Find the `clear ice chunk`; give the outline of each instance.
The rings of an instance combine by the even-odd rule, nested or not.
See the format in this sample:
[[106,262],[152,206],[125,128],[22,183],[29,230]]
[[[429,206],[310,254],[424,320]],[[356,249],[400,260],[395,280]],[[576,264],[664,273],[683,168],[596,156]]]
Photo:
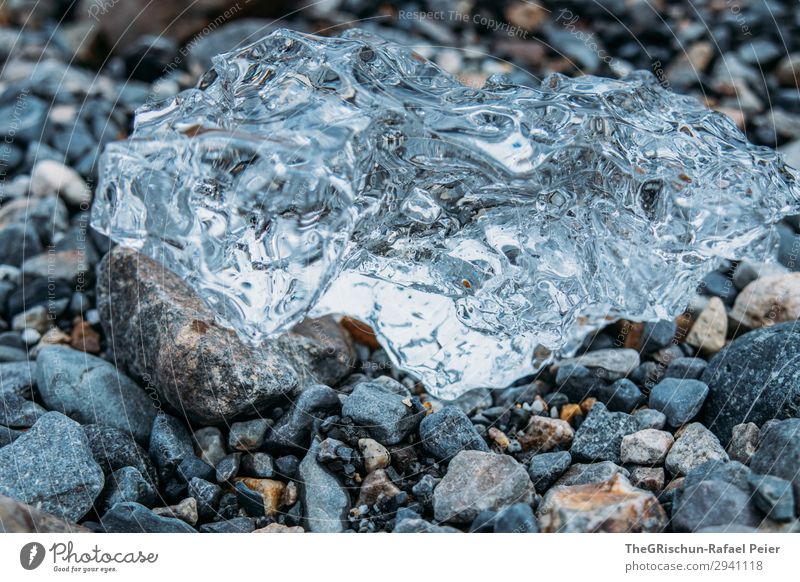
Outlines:
[[774,150],[751,145],[730,119],[689,98],[665,91],[648,73],[635,73],[622,80],[551,75],[536,89],[510,85],[495,77],[482,89],[469,88],[410,50],[357,30],[329,39],[281,30],[245,48],[219,56],[196,88],[138,111],[131,139],[110,145],[104,153],[92,221],[96,229],[163,262],[187,280],[226,323],[249,341],[259,342],[311,315],[332,312],[349,314],[370,324],[395,364],[420,378],[433,394],[450,399],[473,387],[502,387],[533,371],[532,356],[538,345],[558,351],[581,330],[620,317],[642,320],[676,316],[686,305],[699,281],[722,258],[763,260],[772,254],[776,236],[771,225],[799,206],[797,175]]

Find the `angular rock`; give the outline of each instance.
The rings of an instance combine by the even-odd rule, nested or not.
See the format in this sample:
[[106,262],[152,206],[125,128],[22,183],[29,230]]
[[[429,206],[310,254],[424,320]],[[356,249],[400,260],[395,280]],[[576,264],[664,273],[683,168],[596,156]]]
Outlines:
[[384,444],[389,445],[397,444],[416,428],[422,419],[421,406],[415,406],[414,400],[391,392],[382,385],[374,382],[361,382],[347,398],[342,407],[342,415],[350,418],[355,422],[365,427],[372,437]]
[[[197,422],[211,424],[242,415],[259,413],[316,381],[336,382],[349,372],[348,365],[332,366],[330,342],[326,345],[320,340],[294,333],[285,334],[258,347],[247,346],[232,330],[220,326],[209,309],[184,281],[158,263],[130,249],[115,247],[98,266],[97,302],[106,335],[115,347],[115,356],[132,376],[154,386],[165,401]],[[341,360],[352,361],[352,354],[348,353]],[[348,345],[346,339],[334,345]]]
[[566,422],[559,419],[554,419],[543,416],[532,416],[526,429],[524,435],[519,437],[519,441],[523,448],[536,451],[541,453],[551,451],[555,449],[564,449],[569,448],[573,441],[574,435],[574,429]]
[[517,503],[506,507],[500,510],[495,517],[493,529],[494,533],[539,533],[539,528],[538,523],[530,505],[521,503]]
[[421,443],[426,450],[439,459],[447,461],[453,457],[462,450],[475,450],[488,452],[489,448],[484,439],[480,436],[469,418],[458,408],[447,406],[439,411],[422,419],[419,429]]
[[623,463],[642,465],[662,464],[674,442],[674,437],[668,432],[651,429],[646,429],[625,436],[622,440],[621,447],[621,459]]
[[311,430],[315,420],[324,418],[338,411],[341,405],[338,393],[330,387],[323,385],[312,385],[304,390],[298,397],[289,411],[283,415],[269,432],[265,441],[268,447],[279,449],[287,448],[296,452],[306,451],[309,445]]
[[406,518],[408,519],[398,520],[392,533],[461,533],[461,531],[453,527],[447,526],[437,525],[420,518]]
[[255,527],[253,519],[245,517],[235,517],[237,518],[228,519],[202,525],[199,529],[201,533],[250,533],[254,531]]
[[153,513],[159,516],[178,519],[192,526],[196,524],[198,520],[198,514],[197,503],[194,498],[189,497],[172,506],[153,508]]
[[659,320],[653,321],[645,322],[642,331],[642,335],[641,351],[646,354],[654,352],[664,348],[672,342],[677,330],[676,322],[669,320]]
[[433,506],[436,520],[442,522],[466,523],[472,521],[479,512],[486,510],[495,510],[513,503],[532,503],[535,494],[533,485],[525,468],[509,456],[479,451],[462,451],[451,460],[446,474],[434,490]]
[[107,479],[105,487],[100,496],[99,508],[103,513],[118,503],[135,502],[151,508],[156,502],[157,498],[157,491],[147,479],[135,467],[123,467],[113,472]]
[[190,434],[184,424],[176,418],[162,413],[156,416],[151,429],[149,448],[150,455],[156,466],[161,480],[166,481],[175,476],[179,465],[186,457],[195,456]]
[[559,392],[567,396],[571,402],[580,402],[586,398],[596,396],[599,391],[605,386],[605,382],[602,378],[599,370],[591,370],[584,366],[572,363],[560,362],[557,368],[556,375],[556,383]]
[[104,485],[103,471],[94,459],[86,437],[79,424],[57,412],[50,412],[40,418],[33,427],[22,436],[0,450],[0,494],[9,496],[68,521],[77,521],[89,511]]
[[157,472],[147,453],[133,438],[130,434],[109,426],[99,425],[86,425],[82,427],[87,439],[93,456],[107,478],[114,472],[125,467],[134,467],[157,490],[158,480]]
[[372,506],[378,502],[381,498],[386,499],[390,499],[398,495],[401,491],[391,480],[383,469],[377,469],[366,476],[361,485],[356,506],[360,507],[363,505]]
[[35,385],[36,374],[35,372],[36,366],[35,362],[30,362],[24,361],[20,362],[0,363],[0,398],[4,395],[11,394],[28,400],[32,399],[33,393],[32,389]]
[[707,366],[707,362],[701,358],[691,357],[679,358],[672,361],[667,367],[664,373],[664,378],[694,379],[699,380]]
[[194,478],[189,482],[187,490],[189,496],[195,499],[197,503],[198,519],[203,522],[211,520],[218,515],[217,510],[222,492],[222,488],[215,484],[198,478]]
[[533,456],[530,461],[528,472],[532,482],[537,492],[542,493],[548,489],[570,466],[572,462],[570,453],[565,451],[550,453],[544,453]]
[[363,460],[365,470],[368,474],[378,469],[384,469],[389,466],[391,459],[390,453],[383,445],[372,439],[359,439],[358,444]]
[[317,460],[317,452],[319,448],[319,441],[315,440],[300,465],[299,470],[300,499],[304,510],[303,528],[310,532],[336,533],[344,531],[347,517],[350,507],[350,501],[349,496],[336,477],[327,471]]
[[216,466],[216,479],[218,483],[223,484],[232,480],[236,476],[238,475],[241,461],[241,453],[233,453],[223,458]]
[[655,496],[651,493],[634,488],[622,475],[616,475],[606,482],[555,488],[546,494],[539,508],[537,515],[542,531],[573,533],[598,532],[618,533],[661,532],[667,525],[667,516]]
[[49,409],[60,411],[84,424],[101,424],[111,426],[130,433],[141,443],[146,445],[157,410],[146,392],[107,361],[80,351],[61,346],[49,346],[40,350],[37,357],[37,386],[43,401]]
[[790,521],[794,518],[795,510],[795,501],[791,482],[771,475],[762,476],[758,475],[750,475],[750,484],[753,494],[753,500],[757,508],[763,512],[768,518],[780,522]]
[[226,456],[226,451],[223,437],[221,431],[215,427],[205,427],[195,431],[193,435],[196,446],[196,450],[199,458],[214,468],[220,460]]
[[576,432],[570,451],[574,459],[578,461],[599,461],[608,460],[616,463],[620,463],[620,447],[623,437],[636,431],[638,427],[632,416],[621,412],[609,412],[603,404],[596,403],[589,414]]
[[685,475],[694,468],[710,460],[728,460],[728,456],[716,436],[700,423],[693,423],[685,426],[683,430],[671,448],[666,458],[665,465],[666,469],[674,475],[681,476]]
[[800,326],[793,323],[783,323],[771,327],[754,330],[739,337],[711,359],[702,379],[709,387],[709,393],[703,412],[706,425],[727,445],[730,440],[733,428],[737,424],[752,422],[761,427],[769,419],[795,418],[800,416]]
[[37,420],[48,412],[39,405],[33,402],[24,399],[13,394],[8,394],[4,395],[0,394],[0,425],[12,428],[28,428],[34,425]]
[[665,470],[661,467],[634,467],[630,469],[629,481],[635,487],[654,492],[659,492],[664,488],[665,480]]
[[750,494],[723,481],[717,480],[706,480],[684,488],[677,497],[672,509],[672,527],[677,532],[694,532],[708,527],[737,525],[755,527],[762,521],[755,508],[750,502]]
[[726,449],[729,456],[732,460],[738,461],[746,465],[750,463],[750,461],[758,446],[760,435],[759,428],[752,422],[737,425],[733,427],[731,439]]
[[241,459],[241,473],[247,476],[267,479],[273,477],[275,473],[274,463],[271,455],[261,452],[257,452],[250,454],[245,454]]
[[679,427],[694,418],[700,411],[709,391],[708,385],[698,380],[671,378],[666,378],[652,388],[649,399],[649,407],[664,413],[668,424],[673,427]]
[[260,497],[259,502],[261,506],[261,515],[273,516],[277,513],[281,505],[281,501],[286,485],[280,481],[269,479],[244,478],[235,480],[237,485],[242,484]]
[[194,529],[182,520],[171,517],[160,516],[142,505],[134,502],[124,502],[116,505],[104,514],[100,521],[102,529],[108,533],[195,533]]
[[256,419],[244,422],[238,422],[231,424],[228,440],[228,444],[230,449],[241,451],[248,451],[257,449],[264,443],[266,434],[271,423],[265,419]]
[[577,463],[572,465],[555,483],[553,487],[559,487],[581,485],[604,482],[610,480],[614,475],[619,474],[626,477],[630,474],[627,470],[609,461],[604,461],[599,463],[583,464]]

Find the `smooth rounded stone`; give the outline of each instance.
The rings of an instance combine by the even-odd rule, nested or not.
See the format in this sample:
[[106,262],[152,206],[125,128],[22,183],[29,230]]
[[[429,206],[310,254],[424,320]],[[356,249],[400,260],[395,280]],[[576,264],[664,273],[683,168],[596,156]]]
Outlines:
[[45,277],[49,276],[75,284],[80,282],[89,274],[93,267],[93,263],[96,258],[93,253],[86,250],[74,249],[53,251],[26,259],[22,266],[23,276]]
[[603,482],[553,488],[544,497],[537,512],[540,527],[543,532],[583,533],[592,532],[625,533],[655,533],[663,531],[669,520],[654,494],[633,487],[624,476],[618,474]]
[[610,480],[615,474],[620,474],[626,477],[630,474],[627,469],[609,461],[604,461],[599,463],[582,464],[578,463],[571,465],[569,469],[553,484],[552,488],[559,487],[581,485],[604,482]]
[[434,524],[421,518],[406,518],[396,522],[393,533],[463,533],[454,527]]
[[538,523],[530,505],[521,503],[517,503],[501,509],[497,514],[494,520],[494,533],[539,533],[539,528]]
[[190,497],[182,500],[177,504],[170,506],[153,508],[153,513],[159,516],[178,519],[192,526],[196,525],[198,521],[198,512],[197,503],[194,498]]
[[623,378],[616,381],[610,385],[606,385],[599,389],[596,394],[598,399],[606,405],[607,409],[613,412],[622,412],[629,413],[646,402],[646,398],[637,385],[627,378]]
[[557,449],[565,449],[569,448],[573,441],[574,435],[574,430],[568,422],[543,416],[532,416],[526,429],[524,435],[519,437],[519,441],[524,450],[533,450],[540,453],[547,452]]
[[356,423],[364,427],[371,436],[383,444],[390,445],[397,444],[418,427],[423,415],[422,406],[414,406],[414,399],[395,394],[389,391],[380,384],[372,382],[363,382],[356,386],[352,393],[346,399],[342,407],[342,415],[350,418]]
[[572,460],[570,453],[565,451],[550,453],[544,453],[533,456],[530,461],[528,468],[528,474],[535,488],[538,493],[543,493],[570,467]]
[[36,231],[43,244],[50,242],[54,234],[67,230],[69,219],[69,213],[67,207],[60,198],[54,196],[45,198],[36,198],[26,197],[15,200],[8,201],[0,207],[0,228],[4,228],[13,223],[25,223],[31,225]]
[[420,440],[424,448],[438,459],[449,460],[462,450],[475,450],[488,452],[489,448],[468,417],[458,408],[447,406],[439,411],[423,418],[419,428]]
[[580,402],[586,398],[595,396],[605,385],[604,380],[598,375],[597,371],[578,364],[561,362],[556,371],[556,384],[559,393],[563,394],[572,402]]
[[733,275],[733,281],[735,285],[741,292],[747,285],[760,278],[784,274],[786,273],[786,268],[779,264],[767,263],[757,263],[747,260],[743,260],[737,266]]
[[101,511],[105,512],[118,503],[129,502],[135,502],[151,508],[157,501],[157,492],[139,470],[133,467],[122,467],[112,473],[106,480],[105,487],[99,498]]
[[658,320],[645,322],[641,334],[641,352],[645,354],[655,352],[669,345],[673,340],[677,331],[677,326],[675,322],[671,320]]
[[222,493],[222,489],[219,485],[197,478],[193,478],[189,483],[187,489],[188,495],[196,500],[197,504],[198,518],[201,522],[209,521],[219,514],[217,511]]
[[237,450],[243,452],[257,449],[263,445],[268,428],[269,429],[271,422],[265,419],[256,419],[251,421],[236,422],[231,425],[228,440],[229,449]]
[[51,326],[50,313],[44,305],[38,305],[16,315],[12,319],[11,324],[12,330],[20,332],[29,329],[33,329],[43,333]]
[[33,533],[37,534],[48,533],[77,533],[88,532],[88,528],[68,522],[5,495],[0,495],[0,533]]
[[733,427],[731,439],[726,449],[729,456],[732,460],[738,461],[746,465],[750,463],[750,461],[758,446],[760,435],[759,428],[752,422],[737,425]]
[[0,450],[0,494],[9,496],[68,521],[75,522],[87,513],[104,486],[104,473],[94,459],[87,438],[78,423],[57,412],[49,412],[43,416],[22,436]]
[[157,412],[153,403],[145,391],[106,360],[64,346],[49,346],[40,350],[37,357],[37,387],[44,403],[49,409],[60,411],[84,424],[104,424],[130,433],[141,443],[146,444]]
[[718,297],[711,297],[707,304],[694,322],[685,339],[686,343],[698,349],[707,354],[714,354],[724,347],[728,328],[728,316],[723,301]]
[[37,97],[23,93],[14,98],[7,101],[0,108],[0,135],[11,141],[19,140],[26,143],[42,138],[49,110],[48,104]]
[[372,439],[359,439],[358,446],[362,456],[365,470],[368,474],[378,469],[384,469],[389,466],[391,459],[389,451],[379,443]]
[[674,442],[674,436],[668,432],[652,429],[644,429],[623,437],[621,444],[621,459],[623,463],[641,465],[654,465],[663,463]]
[[800,515],[800,419],[795,418],[782,421],[761,429],[761,441],[750,462],[750,467],[755,473],[773,475],[791,481],[794,488],[795,500],[797,504],[796,511]]
[[237,452],[229,455],[220,460],[216,466],[216,479],[218,483],[223,484],[232,480],[239,473],[241,458],[241,453]]
[[693,423],[685,426],[670,450],[665,461],[665,468],[674,475],[681,476],[685,475],[695,468],[710,460],[728,460],[728,456],[716,436],[703,425],[699,423]]
[[114,472],[125,467],[132,467],[136,469],[156,488],[158,483],[157,472],[147,453],[133,438],[130,434],[109,426],[99,425],[83,425],[83,430],[94,458],[107,478]]
[[314,439],[306,455],[300,464],[298,471],[299,475],[298,482],[300,486],[300,500],[304,509],[303,526],[308,532],[333,533],[343,532],[346,528],[347,516],[350,510],[350,499],[348,494],[336,477],[329,472],[317,461],[317,453],[319,449],[319,441]]
[[700,411],[709,391],[709,387],[703,381],[688,379],[666,378],[652,388],[649,399],[649,408],[664,412],[668,424],[673,427],[679,427],[693,419]]
[[186,427],[179,419],[160,412],[156,417],[153,423],[150,436],[149,453],[158,471],[160,479],[165,482],[175,476],[178,467],[185,458],[194,456],[194,451],[190,435]]
[[749,332],[739,337],[723,350],[711,359],[702,379],[709,387],[709,394],[704,409],[705,424],[726,444],[730,441],[733,427],[738,424],[752,422],[759,426],[771,419],[794,418],[800,416],[800,327],[793,323],[785,323]]
[[42,247],[37,233],[31,225],[24,223],[15,223],[0,229],[0,264],[10,265],[20,267],[26,259],[35,256],[42,252]]
[[611,381],[625,377],[635,370],[640,364],[639,352],[637,350],[625,348],[621,349],[612,349],[614,348],[591,351],[575,358],[564,360],[556,365],[557,367],[566,364],[575,364],[591,369],[598,369],[604,373],[600,375],[605,379]]
[[756,527],[762,521],[750,499],[750,494],[721,480],[706,480],[684,488],[676,498],[672,511],[672,526],[675,532],[694,532],[708,527],[738,525]]
[[602,403],[596,403],[586,418],[575,433],[570,452],[575,460],[588,462],[608,460],[616,463],[620,463],[620,445],[624,436],[636,431],[638,427],[632,416],[621,412],[609,412]]
[[107,533],[194,533],[196,530],[182,520],[171,517],[160,516],[141,504],[133,502],[123,502],[115,505],[104,514],[100,520],[101,528]]
[[16,429],[23,428],[28,428],[34,425],[38,419],[48,412],[39,405],[12,394],[5,394],[0,399],[0,425]]
[[34,165],[31,175],[31,195],[42,197],[57,193],[69,206],[80,206],[92,203],[92,193],[83,178],[73,169],[55,160],[40,160]]
[[205,462],[215,468],[220,460],[226,456],[226,450],[222,433],[217,427],[204,427],[194,431],[193,436],[198,456]]
[[257,348],[244,342],[233,331],[219,325],[211,311],[183,280],[160,264],[132,250],[117,246],[107,254],[98,266],[97,307],[101,314],[105,335],[113,343],[116,360],[135,378],[148,380],[162,399],[194,421],[204,424],[220,423],[239,416],[263,412],[304,388],[318,382],[335,384],[351,371],[349,364],[355,358],[349,338],[341,328],[325,320],[314,320],[302,334],[290,332],[274,338]]
[[[37,278],[19,287],[9,297],[7,301],[8,313],[15,315],[29,311],[40,306],[45,307],[48,312],[56,317],[60,316],[68,305],[69,300],[70,288],[66,282],[58,280],[48,282],[47,278]],[[61,300],[65,302],[62,307]],[[31,324],[25,327],[32,327]]]
[[288,526],[275,522],[274,522],[264,527],[255,530],[251,533],[304,533],[305,531],[302,527],[298,526]]
[[662,430],[666,424],[666,416],[660,411],[649,408],[644,408],[634,412],[632,416],[636,422],[639,430],[649,429]]
[[757,475],[751,474],[749,481],[753,495],[753,501],[758,509],[771,519],[780,522],[784,522],[792,520],[795,514],[795,500],[791,482],[772,475]]
[[373,506],[381,499],[391,499],[402,492],[391,480],[383,469],[377,469],[366,476],[362,482],[356,506],[360,507],[364,505],[369,506]]
[[250,533],[254,531],[255,527],[253,519],[245,517],[234,517],[236,518],[209,523],[200,526],[199,531],[202,533]]
[[214,480],[216,473],[215,468],[205,462],[197,457],[192,455],[184,458],[177,467],[176,475],[180,483],[188,484],[194,478],[198,478],[206,480]]
[[699,380],[707,367],[707,363],[705,359],[694,357],[676,358],[669,364],[664,372],[664,378],[694,379]]
[[[738,296],[730,313],[731,319],[744,327],[751,329],[771,326],[779,323],[794,321],[800,318],[800,273],[794,272],[768,276],[756,280],[747,285]],[[800,249],[796,260],[800,261]]]
[[17,439],[24,434],[23,432],[3,426],[0,426],[0,447],[3,447],[13,442]]
[[470,523],[480,511],[497,510],[506,505],[517,503],[531,504],[535,495],[533,486],[525,468],[510,456],[480,451],[461,451],[450,462],[447,473],[434,490],[433,507],[436,520],[440,522]]
[[299,395],[291,409],[278,420],[276,424],[269,432],[265,441],[267,446],[278,449],[284,449],[288,448],[294,451],[304,451],[308,448],[313,424],[315,420],[324,418],[339,411],[341,404],[338,393],[328,386],[319,384],[308,387]]
[[275,474],[274,463],[271,455],[261,452],[257,452],[250,454],[245,454],[241,459],[241,472],[247,476],[259,478],[272,478]]
[[629,481],[635,487],[649,491],[658,492],[664,488],[665,480],[665,470],[661,467],[632,467],[630,470]]
[[726,274],[719,271],[710,271],[704,278],[698,290],[702,294],[707,296],[720,298],[725,305],[732,305],[738,292],[732,281]]

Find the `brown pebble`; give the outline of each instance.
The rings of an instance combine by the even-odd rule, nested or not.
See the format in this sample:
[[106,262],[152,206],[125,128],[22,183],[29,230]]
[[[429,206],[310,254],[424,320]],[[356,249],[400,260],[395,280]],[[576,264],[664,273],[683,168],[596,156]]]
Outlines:
[[92,328],[90,324],[79,317],[76,317],[70,336],[70,346],[75,349],[94,354],[99,354],[101,350],[100,341],[100,335]]
[[579,404],[568,403],[562,406],[560,412],[560,419],[567,422],[573,423],[573,419],[577,416],[582,414],[582,410]]
[[584,416],[588,415],[594,405],[597,401],[597,398],[591,397],[583,400],[580,404],[580,408]]
[[348,317],[343,317],[339,324],[350,334],[354,341],[373,349],[378,349],[381,347],[377,340],[374,330],[367,324],[354,318]]

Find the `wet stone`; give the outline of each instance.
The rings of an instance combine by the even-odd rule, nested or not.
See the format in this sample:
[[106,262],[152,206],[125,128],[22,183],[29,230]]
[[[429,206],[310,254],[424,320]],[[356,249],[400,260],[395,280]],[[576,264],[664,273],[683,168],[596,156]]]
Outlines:
[[342,415],[350,418],[358,424],[364,426],[373,438],[384,444],[389,445],[397,444],[419,425],[422,419],[421,406],[415,406],[414,399],[393,393],[380,384],[366,382],[358,385],[347,398],[342,407]]

